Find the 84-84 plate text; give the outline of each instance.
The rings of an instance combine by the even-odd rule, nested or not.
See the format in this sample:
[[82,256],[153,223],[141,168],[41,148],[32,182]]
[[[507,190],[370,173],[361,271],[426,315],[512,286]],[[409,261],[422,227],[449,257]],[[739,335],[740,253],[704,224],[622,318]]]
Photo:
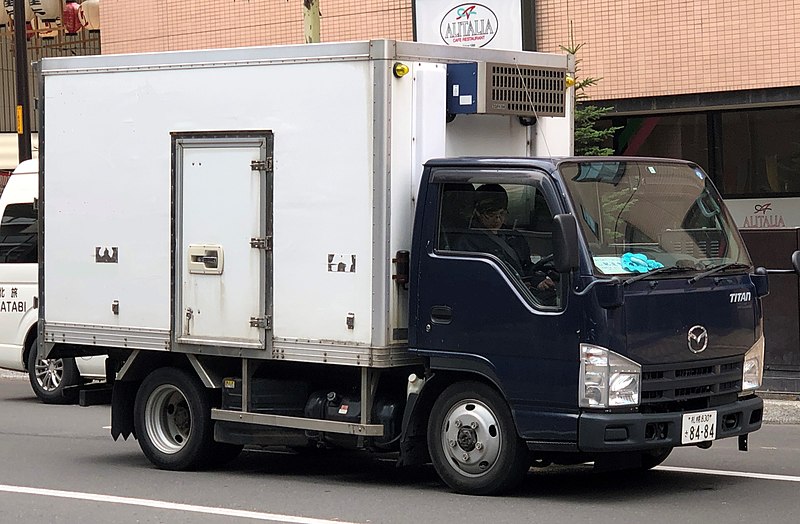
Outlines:
[[709,411],[683,414],[682,423],[681,444],[690,444],[714,440],[716,435],[717,411]]

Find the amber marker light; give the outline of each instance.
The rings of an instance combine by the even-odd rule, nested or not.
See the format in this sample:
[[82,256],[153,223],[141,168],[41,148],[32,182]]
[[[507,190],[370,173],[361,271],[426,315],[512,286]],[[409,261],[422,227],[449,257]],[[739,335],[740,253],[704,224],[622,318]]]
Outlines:
[[398,62],[394,64],[393,71],[394,77],[401,78],[410,72],[409,67],[404,64]]

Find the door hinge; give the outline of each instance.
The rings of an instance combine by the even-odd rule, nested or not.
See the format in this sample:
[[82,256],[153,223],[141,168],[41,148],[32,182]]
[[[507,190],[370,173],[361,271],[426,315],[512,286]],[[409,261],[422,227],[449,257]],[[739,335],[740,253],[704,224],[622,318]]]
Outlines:
[[264,317],[250,317],[250,327],[260,328],[267,329],[271,329],[271,323],[272,319],[271,316],[266,316]]
[[270,173],[273,171],[273,161],[272,157],[268,157],[262,161],[251,161],[251,170],[256,171]]
[[267,250],[268,251],[272,250],[272,239],[271,235],[266,237],[252,237],[250,240],[250,244],[251,248]]

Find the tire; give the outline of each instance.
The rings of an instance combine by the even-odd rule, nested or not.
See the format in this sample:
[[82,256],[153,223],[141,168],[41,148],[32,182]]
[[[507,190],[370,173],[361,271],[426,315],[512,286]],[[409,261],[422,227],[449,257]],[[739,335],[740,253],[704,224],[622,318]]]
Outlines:
[[36,338],[34,338],[28,348],[27,364],[29,380],[34,393],[43,403],[52,404],[70,404],[75,402],[79,392],[75,389],[65,389],[81,383],[80,375],[75,362],[73,358],[50,359],[39,359],[36,344]]
[[134,421],[135,433],[144,454],[157,468],[176,471],[196,469],[210,464],[215,446],[213,439],[213,424],[210,417],[211,406],[208,391],[193,374],[177,368],[167,367],[158,369],[147,376],[137,391],[134,408]]
[[646,471],[654,468],[664,462],[672,452],[673,448],[668,447],[642,453],[641,460],[641,470]]
[[524,442],[518,437],[508,405],[498,392],[483,383],[475,382],[461,382],[448,386],[434,403],[428,423],[427,440],[433,465],[441,479],[451,488],[460,493],[478,495],[492,495],[510,490],[521,482],[529,468],[529,456]]

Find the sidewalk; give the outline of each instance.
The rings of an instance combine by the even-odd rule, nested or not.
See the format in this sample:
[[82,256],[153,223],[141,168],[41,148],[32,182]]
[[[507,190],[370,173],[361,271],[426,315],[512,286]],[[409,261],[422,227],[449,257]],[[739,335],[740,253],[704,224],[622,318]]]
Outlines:
[[769,424],[800,424],[800,396],[796,395],[782,395],[767,393],[758,393],[764,400],[764,413],[763,422]]

